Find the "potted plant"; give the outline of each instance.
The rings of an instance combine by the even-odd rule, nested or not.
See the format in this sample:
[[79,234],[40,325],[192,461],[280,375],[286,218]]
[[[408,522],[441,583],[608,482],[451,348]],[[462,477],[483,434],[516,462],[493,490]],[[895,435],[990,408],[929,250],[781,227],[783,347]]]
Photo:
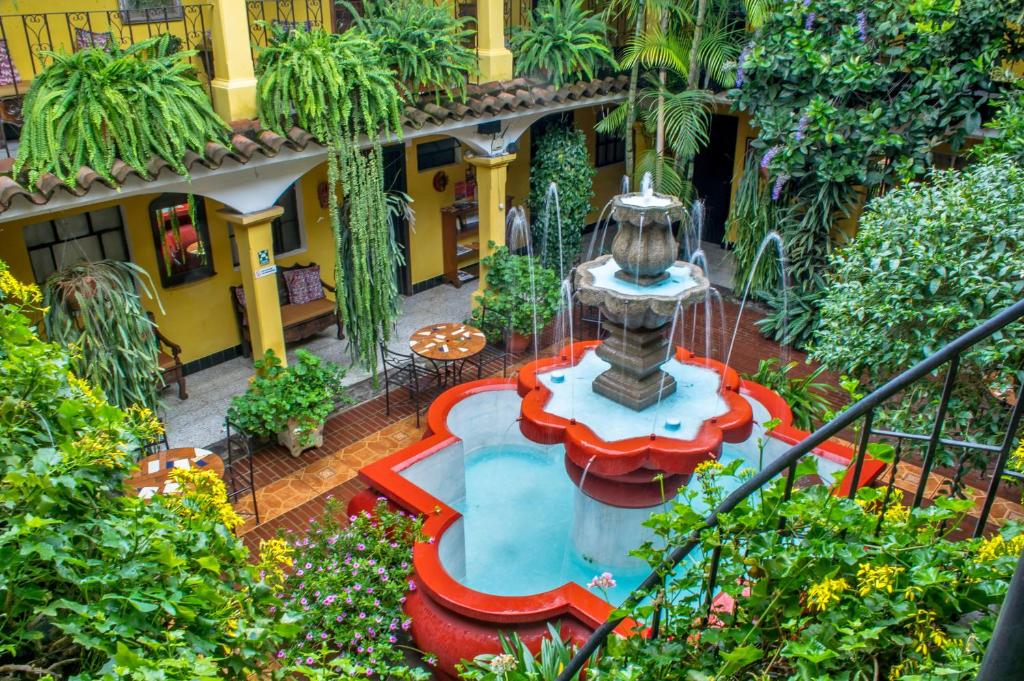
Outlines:
[[582,0],[542,0],[531,13],[528,26],[514,28],[510,40],[510,46],[514,56],[516,75],[542,74],[557,89],[567,83],[583,79],[592,80],[602,65],[617,69],[617,64],[607,38],[608,27],[603,17],[584,8]]
[[324,423],[337,404],[349,402],[346,389],[340,384],[346,372],[339,366],[303,350],[296,352],[296,362],[285,368],[272,350],[267,350],[263,358],[255,362],[256,373],[245,393],[234,397],[228,411],[228,418],[232,423],[252,435],[263,436],[277,435],[277,440],[295,456],[310,448],[322,446]]
[[[530,344],[535,328],[534,308],[536,310],[536,330],[542,329],[552,320],[558,311],[561,303],[559,279],[553,270],[542,266],[536,257],[512,254],[506,246],[500,246],[481,262],[487,269],[485,280],[486,287],[480,297],[478,307],[473,311],[472,320],[487,336],[493,343],[504,337],[508,352],[521,352]],[[495,250],[495,242],[489,242],[489,247]]]

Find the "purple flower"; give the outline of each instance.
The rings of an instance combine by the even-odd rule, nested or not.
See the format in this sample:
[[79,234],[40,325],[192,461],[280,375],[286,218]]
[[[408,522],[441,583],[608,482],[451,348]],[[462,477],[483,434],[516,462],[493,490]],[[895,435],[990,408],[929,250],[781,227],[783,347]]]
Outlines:
[[812,30],[814,26],[817,16],[815,12],[811,12],[806,15],[804,26],[805,30]]
[[860,10],[857,14],[858,29],[861,42],[867,42],[868,38],[868,29],[866,13]]
[[361,551],[365,551],[366,547],[364,543],[358,543],[356,547],[358,551],[363,552]]
[[751,53],[753,48],[752,43],[748,43],[744,48],[739,57],[738,61],[735,84],[736,89],[742,87],[745,80],[745,73],[744,68],[745,62]]
[[763,169],[768,169],[772,161],[781,149],[781,145],[775,145],[766,151],[761,161],[760,166]]
[[286,652],[282,649],[277,652],[276,657],[279,659],[284,658]]
[[784,174],[777,176],[772,192],[772,200],[776,201],[780,198],[783,187],[789,179],[789,175]]
[[312,657],[307,657],[305,661],[307,665],[312,665],[314,662],[314,658]]
[[806,9],[806,7],[810,7],[811,3],[812,0],[803,0],[803,5]]
[[797,128],[795,135],[796,142],[801,142],[804,138],[805,132],[809,123],[809,117],[807,114],[803,114],[800,119]]

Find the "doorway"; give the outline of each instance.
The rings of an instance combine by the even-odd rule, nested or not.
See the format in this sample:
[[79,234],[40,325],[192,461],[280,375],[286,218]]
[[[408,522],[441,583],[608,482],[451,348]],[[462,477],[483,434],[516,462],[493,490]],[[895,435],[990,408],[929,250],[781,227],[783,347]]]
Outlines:
[[[382,147],[383,175],[384,191],[398,191],[407,194],[407,186],[405,156],[405,143],[399,143]],[[401,262],[396,269],[397,288],[401,295],[412,295],[412,288],[410,272],[409,233],[408,221],[404,217],[399,219],[392,219],[392,225],[393,235],[403,257]]]
[[693,183],[697,196],[703,200],[705,205],[705,218],[703,230],[703,240],[718,245],[723,245],[730,206],[735,154],[736,139],[738,132],[738,118],[731,116],[715,114],[711,119],[709,131],[709,143],[695,156]]

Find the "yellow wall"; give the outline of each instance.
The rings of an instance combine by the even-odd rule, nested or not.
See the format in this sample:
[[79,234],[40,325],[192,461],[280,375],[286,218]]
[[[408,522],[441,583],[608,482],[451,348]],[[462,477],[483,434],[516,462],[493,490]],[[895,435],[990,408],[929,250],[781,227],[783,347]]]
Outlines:
[[[587,218],[587,225],[596,222],[602,209],[611,198],[620,192],[622,179],[626,171],[624,163],[617,163],[598,168],[593,181],[594,195],[591,202],[591,211]],[[574,116],[576,126],[584,131],[586,136],[588,153],[592,164],[595,164],[596,133],[594,128],[600,111],[599,106],[576,110]]]
[[[466,164],[460,161],[454,164],[433,168],[420,173],[417,169],[416,146],[423,143],[443,139],[443,135],[414,139],[406,148],[406,169],[408,194],[413,198],[413,208],[416,217],[414,227],[410,228],[409,240],[410,262],[410,277],[413,284],[441,275],[443,271],[442,248],[441,209],[454,203],[455,184],[465,180]],[[448,177],[448,184],[444,192],[437,192],[433,186],[433,177],[442,170]]]
[[[240,343],[228,289],[230,285],[241,285],[241,276],[232,264],[227,225],[215,212],[222,204],[206,199],[206,215],[209,226],[215,276],[168,288],[161,286],[148,208],[157,195],[126,198],[120,202],[131,259],[149,272],[166,314],[161,315],[157,302],[143,299],[144,306],[153,312],[163,333],[182,347],[183,361],[188,362],[234,346]],[[304,250],[276,261],[281,266],[314,261],[320,264],[324,280],[333,284],[333,239],[325,211],[320,209],[316,194],[317,183],[326,178],[326,168],[320,167],[306,175],[299,183],[300,209],[303,215]],[[24,241],[23,230],[26,225],[42,221],[39,217],[28,220],[0,225],[0,258],[8,262],[14,275],[25,281],[33,281],[34,277]],[[82,211],[64,211],[48,215],[45,219],[54,219]],[[115,204],[111,202],[92,208],[96,210]]]

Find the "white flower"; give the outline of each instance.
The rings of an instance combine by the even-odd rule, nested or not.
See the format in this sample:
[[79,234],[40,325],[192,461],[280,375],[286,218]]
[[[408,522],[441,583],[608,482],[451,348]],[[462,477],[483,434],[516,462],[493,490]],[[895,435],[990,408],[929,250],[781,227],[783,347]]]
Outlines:
[[614,588],[617,584],[610,572],[605,572],[600,575],[596,576],[588,583],[587,587],[590,589],[598,588],[604,590]]
[[504,674],[515,669],[517,665],[516,660],[512,654],[503,654],[497,655],[490,661],[490,669],[495,674]]

